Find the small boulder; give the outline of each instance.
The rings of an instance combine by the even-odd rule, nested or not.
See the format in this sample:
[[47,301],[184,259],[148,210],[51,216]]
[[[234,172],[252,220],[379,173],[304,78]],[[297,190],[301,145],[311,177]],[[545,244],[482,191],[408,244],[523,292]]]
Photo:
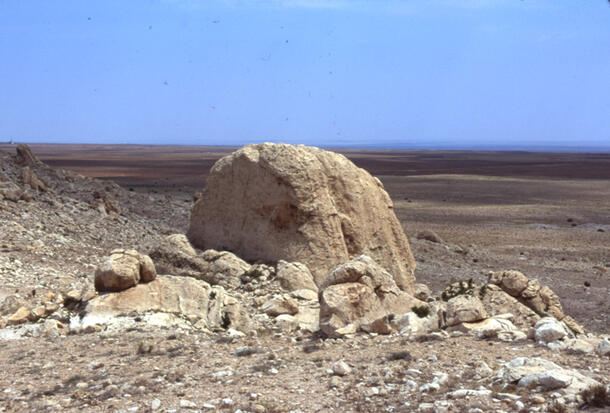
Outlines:
[[116,249],[112,251],[110,256],[96,269],[95,276],[95,290],[102,292],[115,292],[124,290],[133,287],[141,281],[148,282],[153,280],[156,276],[156,271],[151,259],[147,256],[141,254],[135,250]]
[[426,240],[435,243],[443,243],[443,240],[433,231],[429,230],[425,230],[420,232],[415,236],[419,240]]
[[408,313],[412,307],[425,304],[398,288],[392,276],[368,256],[362,255],[335,268],[320,286],[320,328],[322,332],[331,337],[337,337],[341,335],[339,330],[353,324],[357,329],[365,325],[369,331],[382,323],[387,316]]
[[414,297],[415,297],[420,300],[425,302],[426,301],[432,296],[432,293],[430,289],[427,285],[420,283],[416,283],[414,286]]
[[484,308],[482,302],[476,297],[472,295],[460,295],[448,300],[445,320],[447,326],[453,326],[461,323],[478,321],[487,318],[487,313]]
[[294,315],[299,312],[299,308],[297,303],[294,299],[287,295],[279,295],[269,300],[262,305],[261,310],[268,315],[273,317],[278,316],[283,314]]
[[560,322],[556,319],[552,317],[544,317],[537,322],[534,327],[535,333],[535,338],[537,342],[546,343],[550,343],[562,339],[567,336],[568,336],[569,332],[567,328]]
[[165,237],[166,244],[176,251],[179,251],[189,256],[196,256],[197,254],[195,250],[190,243],[186,235],[182,234],[172,234]]
[[596,348],[596,352],[601,356],[610,356],[610,340],[607,338],[605,338],[599,342]]
[[8,324],[11,325],[17,325],[21,324],[26,323],[31,316],[30,311],[27,307],[23,306],[24,307],[21,307],[11,315],[8,319]]
[[140,262],[140,282],[149,282],[155,279],[157,274],[155,266],[151,258],[147,255],[140,254],[139,258]]
[[277,271],[276,276],[281,286],[287,291],[291,291],[303,289],[307,289],[318,292],[318,288],[314,281],[312,274],[306,265],[298,262],[293,262],[291,263],[281,260],[277,263]]

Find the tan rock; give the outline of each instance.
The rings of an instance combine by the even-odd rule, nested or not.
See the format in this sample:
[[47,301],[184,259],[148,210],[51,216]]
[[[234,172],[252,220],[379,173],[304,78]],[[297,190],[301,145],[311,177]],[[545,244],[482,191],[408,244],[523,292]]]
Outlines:
[[297,301],[291,297],[287,295],[279,295],[269,300],[262,305],[261,310],[268,315],[274,317],[283,314],[294,315],[299,312],[299,309]]
[[186,235],[182,234],[172,234],[165,237],[166,244],[170,245],[176,250],[180,251],[190,256],[196,256],[197,254],[195,250],[190,243]]
[[37,191],[46,191],[47,187],[46,186],[31,169],[31,168],[27,166],[21,169],[21,177],[24,185],[29,186],[32,190]]
[[[488,275],[489,286],[496,284],[502,289],[541,316],[550,316],[562,321],[566,318],[564,313],[558,296],[547,286],[541,286],[537,280],[528,280],[522,273],[515,271],[502,271],[498,272],[493,272]],[[574,319],[570,318],[564,322],[575,334],[583,334],[584,330]]]
[[247,272],[252,266],[231,252],[225,251],[205,250],[201,256],[207,263],[206,278],[211,280],[212,284],[217,284],[235,287],[240,285],[241,276]]
[[115,316],[128,314],[132,312],[158,312],[179,313],[189,316],[203,318],[207,317],[211,287],[207,283],[187,277],[159,276],[153,281],[130,288],[123,291],[110,294],[101,295],[89,301],[84,312],[89,315],[110,315]]
[[149,255],[153,260],[158,273],[186,276],[202,280],[214,285],[220,285],[226,287],[235,287],[241,285],[240,277],[252,267],[233,253],[225,251],[208,250],[198,255],[183,234],[171,234],[151,250]]
[[515,297],[520,296],[523,291],[527,288],[529,279],[525,275],[518,271],[509,270],[511,271],[504,271],[501,283],[501,288],[509,294]]
[[258,145],[249,145],[218,161],[212,169],[203,195],[193,208],[188,236],[195,246],[202,248],[230,249],[247,260],[277,261],[281,259],[304,263],[311,271],[318,286],[335,266],[361,254],[368,254],[394,275],[397,286],[409,293],[413,292],[415,263],[401,226],[394,214],[392,202],[379,181],[341,155],[311,147],[269,143]]
[[414,296],[418,299],[425,302],[425,301],[432,296],[432,293],[428,286],[424,284],[420,283],[416,283],[414,286]]
[[11,315],[17,311],[20,307],[24,307],[26,303],[23,299],[17,296],[13,295],[8,295],[10,296],[5,297],[3,301],[0,304],[0,315]]
[[[391,314],[403,314],[409,312],[412,307],[423,303],[397,287],[391,275],[377,264],[368,256],[363,255],[336,267],[321,285],[320,300],[320,329],[327,335],[331,337],[341,336],[337,331],[351,324],[358,328],[364,325],[370,328],[376,322]],[[375,325],[383,324],[382,320]]]
[[460,295],[449,300],[447,304],[446,315],[446,322],[447,326],[453,326],[462,323],[469,323],[478,321],[487,318],[487,314],[481,301],[477,297],[470,295]]
[[37,164],[41,163],[33,154],[29,146],[25,144],[19,144],[16,148],[17,154],[20,158],[21,163],[29,166],[33,166]]
[[96,269],[94,282],[96,290],[105,292],[108,291],[113,292],[125,290],[136,285],[140,280],[140,254],[134,250],[127,250],[120,249],[112,251],[109,257]]
[[238,300],[231,296],[220,286],[211,287],[208,283],[188,277],[161,275],[154,280],[120,292],[101,295],[90,300],[85,307],[82,327],[86,328],[91,325],[107,322],[118,316],[122,316],[137,313],[168,313],[178,315],[193,321],[199,320],[197,324],[206,328],[239,329],[246,329],[249,324],[248,316],[241,307]]
[[277,271],[276,276],[281,286],[288,291],[291,291],[303,289],[308,289],[317,292],[318,288],[310,271],[305,264],[295,262],[291,263],[281,260],[277,263]]
[[140,282],[149,282],[154,280],[157,274],[155,266],[151,258],[147,255],[140,254],[139,258],[140,266]]
[[509,313],[513,315],[512,323],[517,327],[526,331],[536,323],[541,318],[533,310],[505,292],[499,286],[492,284],[488,284],[477,289],[475,293],[480,299],[485,309],[490,316],[495,316]]
[[36,321],[41,318],[43,318],[48,314],[45,306],[41,304],[41,306],[34,307],[31,311],[29,319],[31,322]]
[[8,318],[8,324],[11,325],[15,325],[22,324],[27,322],[30,316],[30,312],[27,307],[23,306],[24,307],[21,307],[13,314]]
[[547,286],[543,286],[540,290],[540,296],[545,305],[545,313],[554,317],[559,320],[563,320],[565,316],[558,296]]

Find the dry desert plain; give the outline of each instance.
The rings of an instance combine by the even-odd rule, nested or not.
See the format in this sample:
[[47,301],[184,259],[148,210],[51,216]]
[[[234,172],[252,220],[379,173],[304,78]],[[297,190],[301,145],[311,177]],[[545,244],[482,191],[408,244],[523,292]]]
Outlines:
[[[399,335],[381,336],[362,334],[343,340],[278,333],[248,337],[146,328],[136,325],[121,333],[99,332],[42,338],[27,337],[0,341],[0,411],[226,411],[283,412],[295,411],[488,412],[571,411],[579,406],[590,411],[605,411],[591,403],[555,403],[559,392],[502,385],[493,378],[503,365],[516,357],[540,357],[608,385],[610,358],[547,348],[530,341],[518,344],[459,335],[425,335],[413,341]],[[452,281],[469,280],[483,285],[489,271],[516,269],[552,288],[560,298],[565,312],[590,332],[603,337],[610,332],[610,154],[516,152],[373,150],[334,149],[380,178],[394,202],[395,211],[409,239],[417,263],[416,280],[429,286],[436,296]],[[49,291],[65,291],[74,285],[91,285],[94,268],[117,245],[145,250],[151,241],[173,232],[185,233],[194,193],[204,188],[206,175],[216,160],[236,149],[232,147],[115,145],[67,145],[31,144],[32,152],[47,165],[118,183],[126,192],[103,183],[79,180],[66,172],[66,188],[51,195],[36,195],[32,202],[7,203],[3,213],[0,258],[10,271],[3,272],[0,300],[14,293],[34,301]],[[92,215],[93,190],[103,189],[115,195],[121,214],[107,217]],[[423,231],[433,231],[442,239],[438,243],[416,237]],[[335,365],[343,360],[352,372],[338,375]],[[75,211],[77,227],[66,221],[66,211]],[[15,145],[0,145],[0,151],[15,153]],[[31,240],[31,234],[40,234],[40,240]],[[434,391],[427,383],[441,386]]]

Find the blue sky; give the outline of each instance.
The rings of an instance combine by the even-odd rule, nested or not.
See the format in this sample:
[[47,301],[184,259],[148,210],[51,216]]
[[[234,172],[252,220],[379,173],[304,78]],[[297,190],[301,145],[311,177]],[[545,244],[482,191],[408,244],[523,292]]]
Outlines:
[[329,146],[486,147],[535,147],[610,148],[610,4],[604,0],[430,0],[426,1],[370,0],[132,0],[126,1],[0,0],[0,141],[145,143],[162,144],[239,144],[262,141],[279,141]]

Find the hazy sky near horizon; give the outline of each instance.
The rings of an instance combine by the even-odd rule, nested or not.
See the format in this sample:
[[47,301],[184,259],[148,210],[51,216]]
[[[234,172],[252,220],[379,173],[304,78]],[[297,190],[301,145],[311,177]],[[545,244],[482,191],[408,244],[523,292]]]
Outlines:
[[144,143],[163,144],[241,144],[265,140],[322,145],[385,145],[431,147],[460,147],[480,145],[610,147],[610,3],[604,0],[325,0],[119,0],[96,1],[0,0],[0,141]]

